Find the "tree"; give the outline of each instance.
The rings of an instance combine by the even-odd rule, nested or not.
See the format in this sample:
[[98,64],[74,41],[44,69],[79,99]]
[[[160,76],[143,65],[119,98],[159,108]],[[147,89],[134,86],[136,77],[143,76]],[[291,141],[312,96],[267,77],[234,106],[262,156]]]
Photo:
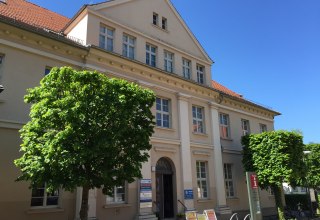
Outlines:
[[142,178],[140,170],[143,162],[147,161],[148,155],[147,151],[152,148],[149,140],[154,128],[153,116],[150,109],[155,100],[154,92],[144,89],[135,84],[118,79],[109,79],[104,75],[96,72],[76,71],[68,67],[61,68],[53,68],[49,74],[41,80],[40,86],[30,89],[24,99],[26,103],[31,103],[30,121],[20,130],[22,140],[21,151],[24,152],[21,158],[15,160],[16,166],[20,168],[22,173],[17,180],[30,181],[30,187],[36,187],[45,182],[49,190],[60,188],[71,191],[78,187],[83,187],[82,204],[80,214],[81,219],[87,219],[88,205],[88,193],[91,188],[103,188],[103,192],[110,195],[115,186],[123,185],[124,181],[132,182],[137,178]]
[[256,172],[259,182],[259,186],[263,189],[271,188],[274,192],[276,205],[278,209],[279,219],[284,219],[283,212],[283,207],[281,199],[281,193],[282,183],[286,182],[293,186],[299,185],[305,173],[303,158],[304,145],[303,144],[302,135],[296,132],[280,131],[274,131],[270,132],[266,132],[259,134],[253,134],[242,137],[243,153],[243,163],[245,171],[252,171]]
[[313,143],[305,145],[305,149],[306,151],[310,151],[306,156],[305,154],[305,159],[307,170],[307,175],[305,179],[306,181],[306,186],[311,187],[315,189],[318,189],[320,185],[320,144]]

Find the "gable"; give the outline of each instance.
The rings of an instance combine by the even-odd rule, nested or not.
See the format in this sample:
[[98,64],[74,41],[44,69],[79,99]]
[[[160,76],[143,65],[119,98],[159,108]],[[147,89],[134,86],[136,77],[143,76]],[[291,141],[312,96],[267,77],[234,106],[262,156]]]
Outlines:
[[[129,28],[136,30],[154,39],[159,40],[178,49],[194,56],[200,59],[211,63],[212,61],[182,19],[169,0],[116,0],[89,6],[89,9],[102,16],[124,25]],[[163,30],[161,27],[162,18],[167,19],[167,30]],[[158,26],[152,24],[154,13],[158,14]]]

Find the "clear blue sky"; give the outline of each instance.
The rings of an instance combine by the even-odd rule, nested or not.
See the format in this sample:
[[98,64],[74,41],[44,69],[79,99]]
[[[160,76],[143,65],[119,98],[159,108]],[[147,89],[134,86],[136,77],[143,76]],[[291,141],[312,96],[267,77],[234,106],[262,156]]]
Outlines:
[[[209,55],[215,62],[212,68],[212,75],[214,79],[231,89],[243,95],[248,99],[271,108],[283,114],[275,118],[275,129],[294,130],[302,131],[305,143],[313,142],[320,143],[320,0],[199,0],[195,1],[177,0],[172,0],[172,2]],[[83,4],[98,3],[102,0],[30,0],[34,3],[64,15],[70,18],[78,11]]]

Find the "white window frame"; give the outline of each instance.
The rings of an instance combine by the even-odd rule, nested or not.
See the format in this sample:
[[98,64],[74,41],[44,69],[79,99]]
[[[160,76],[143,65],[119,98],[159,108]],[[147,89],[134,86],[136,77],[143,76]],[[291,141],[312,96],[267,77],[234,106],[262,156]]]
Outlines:
[[183,58],[182,59],[182,67],[183,77],[189,79],[191,79],[191,61],[187,59]]
[[204,115],[204,108],[199,106],[192,106],[192,110],[193,124],[193,132],[198,133],[205,133]]
[[225,139],[229,139],[231,138],[230,129],[230,119],[228,114],[220,113],[219,114],[220,133],[220,137]]
[[[156,100],[156,123],[157,127],[170,128],[171,128],[171,118],[170,114],[171,108],[171,104],[170,99],[163,98],[159,97],[157,97]],[[168,124],[166,127],[164,118],[167,117],[168,117]],[[167,111],[164,109],[166,109],[164,103],[167,102]],[[160,116],[160,124],[158,124],[158,116]],[[160,103],[158,102],[159,100],[160,102]]]
[[156,51],[157,53],[157,47],[150,44],[146,44],[146,64],[150,66],[155,67],[157,66],[157,56]]
[[159,15],[157,13],[153,12],[153,17],[152,24],[158,26],[159,24]]
[[243,119],[241,119],[242,134],[244,136],[250,134],[250,124],[249,120]]
[[233,178],[233,164],[228,163],[224,163],[224,172],[225,184],[226,196],[227,198],[231,198],[235,197],[235,188]]
[[[100,24],[99,42],[99,47],[105,49],[105,50],[113,52],[114,50],[114,34],[115,30],[114,29],[109,27],[102,24]],[[101,38],[102,36],[104,39],[103,43],[102,45]],[[102,31],[103,30],[105,31]]]
[[[127,185],[126,183],[121,186],[115,186],[113,190],[113,196],[106,195],[106,203],[107,205],[114,204],[125,204],[127,201]],[[119,188],[123,188],[123,192],[122,193],[118,193],[118,189],[121,189]],[[119,194],[121,196],[122,200],[119,201],[117,198],[119,198]]]
[[259,125],[260,129],[260,133],[268,131],[267,130],[267,125],[266,124],[262,124],[260,123]]
[[[58,195],[48,195],[51,193],[46,191],[46,184],[43,185],[43,186],[35,188],[32,189],[31,194],[31,199],[30,204],[31,208],[52,208],[59,207],[61,193],[59,189],[55,190],[54,193]],[[48,198],[57,198],[57,204],[52,205],[48,205],[47,202]],[[42,199],[42,205],[32,205],[32,200],[35,199]],[[37,196],[33,196],[33,191],[35,190],[43,190],[43,195]]]
[[167,30],[167,26],[168,26],[167,22],[167,18],[163,17],[162,18],[161,27],[163,30]]
[[174,63],[173,65],[174,54],[168,51],[164,51],[164,70],[168,72],[173,73],[174,65],[173,67]]
[[197,70],[197,82],[201,84],[204,84],[205,82],[205,67],[202,65],[197,64],[196,68]]
[[[135,59],[135,44],[136,38],[127,34],[123,34],[123,46],[122,55],[126,57],[131,59]],[[131,54],[130,50],[131,48],[132,52]]]
[[196,161],[196,168],[197,186],[197,191],[198,199],[207,199],[209,198],[208,177],[208,169],[207,162],[205,161]]

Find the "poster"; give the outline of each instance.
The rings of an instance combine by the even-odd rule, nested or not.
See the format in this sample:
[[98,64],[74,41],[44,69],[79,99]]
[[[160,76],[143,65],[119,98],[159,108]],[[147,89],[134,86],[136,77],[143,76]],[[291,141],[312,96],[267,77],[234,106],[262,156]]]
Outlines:
[[151,179],[141,179],[140,184],[140,208],[148,208],[152,207],[152,194]]

